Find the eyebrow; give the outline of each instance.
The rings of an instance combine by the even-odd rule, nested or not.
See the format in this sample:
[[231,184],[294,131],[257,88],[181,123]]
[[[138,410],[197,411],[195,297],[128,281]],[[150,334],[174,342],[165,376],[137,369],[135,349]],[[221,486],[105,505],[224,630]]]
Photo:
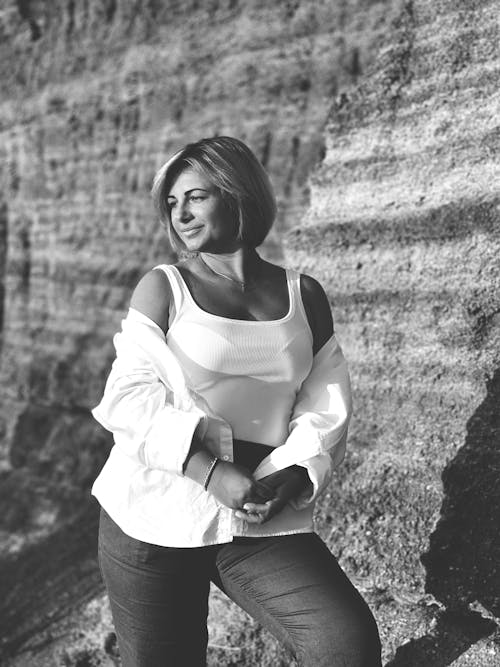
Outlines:
[[[201,191],[209,193],[209,190],[200,187],[196,187],[188,190],[184,192],[185,195],[190,193],[194,191],[201,190]],[[175,195],[169,194],[167,195],[167,199],[172,197],[176,199]]]

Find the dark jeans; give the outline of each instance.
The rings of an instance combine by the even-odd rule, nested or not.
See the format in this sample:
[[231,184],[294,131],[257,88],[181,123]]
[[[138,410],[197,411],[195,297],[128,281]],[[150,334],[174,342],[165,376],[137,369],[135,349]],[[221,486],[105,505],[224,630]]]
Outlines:
[[364,600],[350,582],[325,544],[315,533],[258,538],[236,538],[232,543],[194,548],[177,548],[156,546],[128,537],[102,509],[99,534],[99,562],[109,596],[123,667],[200,667],[206,665],[208,594],[211,581],[273,634],[295,655],[300,665],[315,667],[381,667],[380,645],[376,623]]

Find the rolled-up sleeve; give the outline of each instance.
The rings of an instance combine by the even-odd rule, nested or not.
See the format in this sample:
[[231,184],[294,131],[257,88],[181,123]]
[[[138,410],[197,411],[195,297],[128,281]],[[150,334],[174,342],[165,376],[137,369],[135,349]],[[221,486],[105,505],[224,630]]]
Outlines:
[[202,439],[207,425],[207,414],[192,403],[188,409],[178,407],[179,397],[158,374],[147,355],[131,339],[130,328],[143,327],[144,336],[150,336],[152,347],[159,347],[161,355],[166,356],[166,344],[161,330],[155,331],[153,326],[144,330],[144,323],[136,320],[131,323],[123,321],[122,332],[115,335],[114,342],[117,353],[100,402],[92,411],[94,418],[105,428],[113,433],[115,443],[124,454],[137,460],[141,465],[182,475],[184,467],[195,433]]
[[187,411],[174,408],[172,394],[153,373],[144,372],[128,373],[124,376],[113,369],[107,381],[104,395],[99,405],[92,410],[93,417],[105,428],[113,433],[115,443],[127,456],[135,458],[143,465],[151,468],[170,471],[181,475],[195,432],[204,428],[205,416],[200,410]]
[[351,389],[347,363],[335,335],[333,335],[314,356],[311,370],[299,390],[289,424],[289,435],[284,444],[273,451],[256,470],[255,475],[260,479],[277,470],[293,465],[299,465],[307,469],[313,487],[308,489],[292,503],[299,509],[312,502],[323,490],[330,480],[332,472],[344,458],[348,426],[352,410]]
[[347,428],[340,440],[332,450],[323,454],[319,454],[296,464],[307,469],[310,485],[296,498],[290,502],[297,509],[301,509],[305,507],[315,500],[325,489],[331,480],[334,469],[340,464],[345,454],[347,435]]

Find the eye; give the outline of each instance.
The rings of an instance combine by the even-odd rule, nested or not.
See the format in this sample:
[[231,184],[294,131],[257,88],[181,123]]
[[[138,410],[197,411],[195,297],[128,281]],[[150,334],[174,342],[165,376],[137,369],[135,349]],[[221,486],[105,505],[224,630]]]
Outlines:
[[174,200],[167,200],[167,206],[171,209],[176,205],[176,201]]
[[192,195],[188,198],[192,201],[201,201],[205,199],[207,197],[200,195]]

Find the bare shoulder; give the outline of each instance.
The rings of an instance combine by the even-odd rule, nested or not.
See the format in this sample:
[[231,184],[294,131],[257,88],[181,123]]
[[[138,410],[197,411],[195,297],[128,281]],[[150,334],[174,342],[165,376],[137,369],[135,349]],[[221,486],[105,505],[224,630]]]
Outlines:
[[333,319],[330,304],[326,294],[321,284],[314,278],[305,274],[300,274],[300,285],[302,298],[307,317],[313,336],[313,350],[314,355],[332,335],[334,331]]
[[169,311],[172,298],[172,294],[170,284],[165,272],[159,269],[152,269],[142,277],[133,292],[130,304],[131,307],[141,312],[155,322],[166,333],[168,326]]

